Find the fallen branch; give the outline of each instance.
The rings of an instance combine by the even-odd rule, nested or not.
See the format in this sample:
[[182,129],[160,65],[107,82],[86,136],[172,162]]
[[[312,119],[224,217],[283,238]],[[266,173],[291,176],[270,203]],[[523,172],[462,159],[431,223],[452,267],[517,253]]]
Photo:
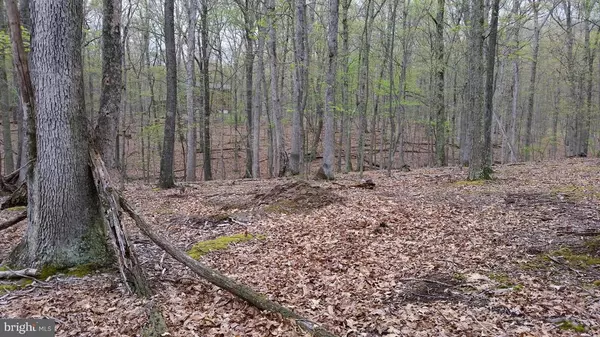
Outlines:
[[29,268],[28,269],[16,270],[12,270],[0,271],[0,279],[17,278],[27,278],[34,277],[38,276],[38,272],[37,269],[33,269]]
[[19,206],[27,206],[27,185],[24,181],[12,192],[11,196],[0,205],[0,210],[6,209]]
[[233,280],[218,272],[205,266],[199,262],[195,260],[161,236],[153,232],[147,221],[141,217],[135,209],[129,204],[127,200],[120,196],[120,203],[122,207],[130,216],[143,233],[147,236],[156,244],[177,260],[182,263],[204,279],[240,298],[259,309],[281,314],[285,318],[293,319],[300,328],[317,337],[336,337],[334,335],[319,325],[301,316],[290,309],[267,299],[265,296],[258,293],[246,286]]
[[14,225],[18,224],[18,223],[27,218],[27,213],[28,212],[24,211],[15,217],[6,221],[6,222],[0,224],[0,231],[8,228],[13,226]]

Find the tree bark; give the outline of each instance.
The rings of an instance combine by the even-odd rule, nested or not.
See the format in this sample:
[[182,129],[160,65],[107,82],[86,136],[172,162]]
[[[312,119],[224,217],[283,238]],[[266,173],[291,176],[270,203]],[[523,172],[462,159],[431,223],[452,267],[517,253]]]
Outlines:
[[195,58],[195,36],[197,17],[197,0],[189,0],[187,3],[188,22],[187,43],[187,58],[186,67],[187,77],[186,82],[187,86],[186,91],[187,119],[187,148],[186,171],[186,181],[196,181],[196,135],[197,135],[194,90],[196,82],[194,56]]
[[121,33],[121,19],[122,7],[121,0],[103,0],[103,7],[102,52],[102,80],[99,115],[95,131],[95,142],[100,152],[105,163],[110,170],[117,168],[119,154],[117,150],[119,119],[121,104],[122,76],[122,56]]
[[177,108],[177,67],[174,30],[174,0],[165,0],[165,20],[164,24],[166,55],[166,81],[167,85],[166,110],[163,145],[161,157],[160,168],[159,186],[162,188],[170,188],[175,186],[174,171],[174,158],[175,126],[176,123],[175,116]]
[[445,62],[444,41],[444,22],[445,0],[438,0],[436,18],[434,19],[436,28],[434,53],[435,75],[435,136],[436,166],[446,166],[447,164],[445,144],[446,146],[446,122],[445,101],[444,103],[445,93],[444,89],[445,83],[444,79],[446,66]]
[[203,65],[202,69],[203,89],[203,161],[204,181],[212,180],[212,153],[211,149],[210,118],[210,101],[209,78],[209,62],[210,58],[209,53],[208,20],[208,7],[207,0],[201,1],[202,6],[201,17],[201,30],[202,44],[201,48]]
[[483,74],[484,70],[483,61],[484,57],[483,53],[484,33],[484,0],[470,0],[470,17],[468,37],[467,64],[469,64],[468,76],[467,109],[469,116],[469,130],[468,135],[470,135],[472,147],[469,159],[469,171],[468,180],[474,180],[483,178],[483,169],[482,165],[483,153],[483,141],[482,136],[484,107]]
[[493,0],[490,27],[486,57],[487,61],[486,68],[485,91],[485,107],[483,125],[483,139],[484,137],[482,156],[482,178],[490,178],[493,154],[492,149],[492,137],[493,107],[493,103],[495,88],[495,74],[496,52],[498,27],[499,5],[499,0]]
[[533,34],[531,68],[528,97],[526,121],[524,159],[528,162],[531,158],[532,150],[532,129],[535,98],[537,65],[538,61],[540,35],[539,14],[539,2],[536,0],[532,0],[531,3],[533,14],[534,29]]
[[[0,113],[2,116],[3,138],[4,161],[3,162],[5,175],[14,171],[14,162],[11,129],[11,112],[9,99],[8,82],[6,67],[6,56],[9,50],[8,46],[0,45]],[[0,33],[4,33],[7,32],[7,22],[5,16],[4,6],[2,1],[0,1]]]
[[294,101],[295,107],[292,119],[292,133],[290,163],[290,172],[294,175],[300,174],[304,161],[304,140],[303,123],[305,106],[307,89],[307,67],[308,57],[307,53],[306,20],[306,0],[295,0],[295,44]]
[[275,25],[275,0],[267,0],[267,22],[269,29],[268,52],[271,68],[270,74],[271,78],[270,82],[272,113],[272,119],[274,126],[274,172],[279,177],[284,176],[287,169],[287,157],[284,140],[284,130],[282,124],[282,112],[280,96],[280,89],[278,83],[278,75],[277,44],[277,37]]
[[[31,55],[37,118],[35,125],[37,129],[37,157],[34,174],[28,181],[29,190],[28,209],[28,226],[23,240],[10,256],[11,265],[34,267],[50,265],[60,269],[82,264],[104,265],[111,261],[111,255],[107,249],[101,209],[89,167],[87,118],[83,106],[81,45],[83,12],[83,1],[62,2],[58,4],[42,0],[31,0],[32,30]],[[26,66],[27,61],[23,53],[19,63]],[[11,34],[13,25],[18,27],[18,21],[11,21]],[[27,93],[27,84],[22,89]],[[24,106],[33,106],[27,102]]]
[[337,59],[337,45],[339,10],[339,4],[338,0],[329,0],[329,23],[327,36],[328,54],[328,67],[326,81],[325,110],[323,146],[324,150],[322,168],[324,175],[330,180],[334,179],[335,142],[334,131],[334,118],[336,81]]

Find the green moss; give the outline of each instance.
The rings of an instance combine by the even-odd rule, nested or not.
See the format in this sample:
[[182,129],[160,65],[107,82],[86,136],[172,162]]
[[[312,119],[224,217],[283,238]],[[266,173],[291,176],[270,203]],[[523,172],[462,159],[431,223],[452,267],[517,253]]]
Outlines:
[[56,266],[50,265],[46,265],[41,268],[39,272],[39,278],[43,280],[44,280],[51,276],[58,274],[60,271]]
[[585,326],[580,324],[566,320],[559,323],[559,329],[562,330],[568,330],[578,332],[585,332],[586,330]]
[[515,283],[506,273],[491,273],[487,276],[492,280],[493,280],[498,283],[499,283],[499,287],[500,289],[504,289],[511,288],[516,291],[520,291],[523,289],[523,285]]
[[285,199],[273,203],[269,205],[264,208],[264,211],[268,213],[280,213],[289,214],[297,212],[300,208],[300,205],[296,202],[292,200]]
[[457,181],[453,183],[453,185],[461,187],[464,186],[481,186],[485,184],[485,180],[463,180],[465,181],[460,180],[462,181]]
[[74,267],[70,268],[64,273],[69,276],[82,277],[91,274],[99,268],[97,266],[93,264],[83,264],[85,265],[81,265]]
[[0,271],[7,271],[11,269],[9,267],[4,265],[0,265]]
[[204,241],[198,243],[193,246],[188,252],[189,255],[196,260],[200,258],[204,255],[212,251],[220,250],[228,248],[232,244],[236,243],[249,241],[255,238],[258,239],[264,239],[265,237],[260,235],[252,236],[254,235],[238,234],[228,236],[222,236],[212,240]]
[[151,191],[156,192],[161,191],[161,188],[157,187],[151,189],[153,190]]
[[6,284],[0,284],[0,294],[1,294],[25,288],[28,285],[32,284],[34,280],[28,279],[21,279],[21,280],[14,282],[13,282]]
[[596,280],[591,283],[596,287],[600,287],[600,280]]
[[99,269],[99,266],[95,264],[85,264],[73,267],[64,269],[65,268],[58,268],[52,265],[49,265],[42,267],[39,274],[39,278],[43,280],[51,276],[58,274],[63,274],[68,276],[81,277],[88,275]]
[[25,206],[16,206],[14,207],[8,208],[5,210],[12,211],[24,211],[28,208]]
[[600,258],[592,256],[585,254],[578,254],[574,252],[569,248],[562,248],[558,250],[551,253],[550,255],[555,256],[562,256],[570,265],[582,268],[585,268],[596,265],[600,265]]
[[460,273],[454,273],[453,275],[453,279],[457,280],[458,281],[465,281],[467,278],[468,277],[464,274]]

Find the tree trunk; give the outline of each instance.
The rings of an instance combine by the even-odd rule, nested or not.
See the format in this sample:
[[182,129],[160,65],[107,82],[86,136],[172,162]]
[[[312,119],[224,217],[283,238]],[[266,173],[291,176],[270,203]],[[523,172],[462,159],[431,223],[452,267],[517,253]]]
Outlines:
[[[9,50],[8,46],[0,45],[0,114],[2,115],[3,137],[4,163],[3,161],[5,175],[14,171],[13,149],[11,131],[11,112],[9,99],[8,82],[6,70],[6,56]],[[5,18],[5,13],[3,3],[4,2],[0,1],[0,34],[7,32],[7,22]]]
[[284,135],[284,130],[282,124],[282,113],[280,97],[280,89],[278,85],[278,74],[277,45],[276,47],[277,36],[274,23],[275,19],[275,0],[267,0],[267,21],[269,29],[269,36],[268,45],[269,53],[268,53],[271,66],[271,76],[270,87],[271,91],[272,119],[274,126],[274,172],[280,177],[284,176],[287,169],[287,155],[285,150]]
[[109,170],[116,169],[118,161],[117,157],[119,154],[117,150],[119,113],[121,108],[122,64],[121,25],[121,14],[122,10],[121,0],[103,0],[103,7],[102,52],[102,80],[100,104],[100,108],[98,120],[95,130],[95,141],[104,162]]
[[265,27],[261,27],[259,30],[257,46],[257,72],[255,80],[255,106],[252,117],[253,118],[252,141],[252,178],[260,178],[260,129],[262,109],[263,93],[264,86],[263,88],[262,82],[264,75],[264,61],[265,31]]
[[209,58],[210,60],[208,44],[209,46],[208,29],[208,9],[207,0],[203,0],[202,5],[201,20],[202,52],[203,68],[202,66],[203,92],[203,157],[204,179],[205,181],[212,180],[212,157],[211,146],[210,123],[210,101],[209,78]]
[[197,0],[189,0],[187,3],[188,20],[187,43],[187,58],[186,67],[187,77],[186,82],[187,86],[186,91],[187,119],[187,148],[186,171],[186,181],[196,181],[196,135],[197,135],[194,90],[196,82],[194,56],[195,58],[195,34],[197,18]]
[[343,0],[342,5],[342,30],[341,34],[342,40],[342,56],[341,60],[342,76],[342,103],[343,107],[342,124],[342,128],[341,132],[342,136],[342,142],[344,145],[344,157],[345,163],[344,168],[344,172],[352,171],[351,152],[351,122],[349,88],[349,55],[350,51],[349,46],[349,31],[348,16],[349,8],[352,2],[351,0]]
[[536,0],[531,1],[533,13],[534,30],[533,35],[531,67],[530,79],[529,86],[527,111],[526,120],[524,159],[528,162],[531,158],[532,150],[532,128],[534,108],[535,90],[537,68],[539,49],[540,32],[539,17],[539,2]]
[[174,154],[175,132],[175,116],[177,108],[177,73],[175,41],[174,30],[174,0],[165,0],[164,4],[165,8],[165,20],[164,24],[166,55],[166,82],[167,86],[166,105],[163,146],[161,155],[159,185],[162,188],[170,188],[175,186],[174,171]]
[[328,67],[326,81],[325,110],[323,148],[323,158],[322,169],[325,176],[329,180],[334,179],[335,142],[334,127],[334,117],[335,97],[336,81],[337,59],[338,16],[339,4],[338,0],[329,0],[329,22],[327,39],[328,43]]
[[[36,105],[37,151],[34,174],[28,181],[28,224],[24,239],[11,256],[11,264],[35,267],[50,265],[57,268],[63,268],[81,264],[95,264],[104,265],[112,259],[107,248],[101,209],[89,166],[87,117],[83,107],[81,41],[82,35],[83,1],[53,3],[43,0],[31,0],[32,31],[31,53],[34,94]],[[11,33],[18,31],[18,22],[11,21]],[[21,64],[28,62],[24,57],[19,59]]]
[[435,79],[435,136],[436,166],[447,166],[447,161],[445,152],[446,138],[446,119],[445,104],[444,100],[445,96],[444,90],[445,82],[444,83],[445,69],[444,34],[444,22],[445,0],[438,0],[437,13],[434,21],[436,26],[435,43],[434,49]]
[[468,37],[467,64],[469,65],[468,76],[467,109],[469,116],[469,130],[468,135],[470,135],[472,147],[469,159],[469,172],[468,179],[474,180],[483,178],[482,166],[483,144],[482,134],[483,125],[484,103],[483,78],[484,68],[483,61],[484,57],[483,53],[484,33],[484,0],[470,0],[470,17]]
[[306,20],[306,0],[295,0],[296,11],[295,12],[295,60],[294,99],[295,107],[292,119],[292,133],[290,163],[290,170],[293,175],[299,174],[304,161],[304,140],[303,123],[307,86],[307,67],[308,57],[307,53]]
[[495,88],[495,69],[498,26],[499,6],[499,0],[493,0],[490,27],[488,38],[486,74],[485,85],[485,108],[483,124],[483,135],[484,139],[482,155],[482,166],[483,178],[490,178],[493,152],[492,151],[492,132],[493,110],[493,103]]
[[368,82],[369,72],[369,58],[370,52],[371,30],[370,25],[372,21],[373,5],[373,0],[367,0],[366,6],[366,13],[365,22],[362,35],[360,62],[358,84],[357,100],[356,105],[359,116],[359,130],[357,168],[362,176],[364,169],[364,150],[365,144],[364,136],[367,126],[367,112],[369,92]]
[[387,172],[388,176],[391,176],[391,172],[393,165],[395,150],[396,128],[400,126],[396,124],[396,104],[394,94],[394,59],[393,61],[395,47],[396,25],[397,9],[399,1],[395,0],[389,4],[392,6],[390,19],[389,23],[391,27],[389,34],[388,51],[387,59],[388,65],[388,71],[389,89],[388,96],[389,112],[390,133],[389,140],[390,144],[387,161]]

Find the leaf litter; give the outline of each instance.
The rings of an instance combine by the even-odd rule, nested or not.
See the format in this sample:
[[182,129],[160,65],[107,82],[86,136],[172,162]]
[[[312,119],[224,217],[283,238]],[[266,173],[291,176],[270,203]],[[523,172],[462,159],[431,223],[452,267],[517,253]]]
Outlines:
[[[241,233],[264,236],[265,240],[250,240],[200,257],[202,262],[323,324],[340,336],[591,336],[600,334],[600,266],[596,264],[570,264],[566,251],[596,258],[593,234],[600,231],[600,164],[595,160],[574,160],[495,167],[497,180],[478,184],[463,183],[466,172],[456,168],[420,169],[409,172],[393,172],[391,178],[376,170],[364,173],[377,184],[373,190],[346,188],[360,181],[358,174],[340,174],[335,183],[289,179],[215,181],[197,184],[183,184],[180,190],[159,191],[138,182],[126,185],[126,195],[153,224],[155,229],[186,251],[198,242]],[[305,336],[293,324],[276,315],[263,313],[204,281],[158,249],[126,220],[127,227],[157,295],[152,299],[163,309],[171,336]],[[136,336],[147,319],[148,302],[126,294],[116,272],[102,272],[79,278],[60,276],[0,295],[0,317],[50,317],[58,320],[59,336]],[[0,258],[5,258],[24,232],[23,224],[0,232]]]

